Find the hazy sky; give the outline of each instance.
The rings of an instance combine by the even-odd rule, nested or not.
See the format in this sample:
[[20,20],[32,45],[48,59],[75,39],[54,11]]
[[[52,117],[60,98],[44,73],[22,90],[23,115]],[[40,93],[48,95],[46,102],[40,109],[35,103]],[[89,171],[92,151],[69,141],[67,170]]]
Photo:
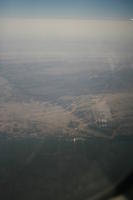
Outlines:
[[[133,18],[133,0],[63,0],[0,0],[0,52],[21,52],[34,51],[39,52],[44,51],[50,54],[61,54],[64,52],[65,56],[77,52],[77,55],[85,54],[87,55],[92,53],[101,52],[105,53],[111,49],[114,44],[120,49],[127,46],[129,50],[132,46],[133,36],[133,23],[128,19]],[[110,46],[105,44],[110,43]],[[117,52],[117,48],[115,47]]]
[[0,19],[0,51],[5,52],[10,51],[21,52],[34,51],[39,52],[41,51],[53,53],[65,53],[66,55],[78,52],[78,54],[88,54],[94,51],[94,53],[98,51],[105,53],[111,49],[115,47],[120,48],[132,47],[133,35],[133,24],[131,21],[117,20],[116,21],[112,20],[94,20],[60,19],[30,19],[24,18],[26,19],[21,18],[13,19],[7,18],[9,19]]
[[3,17],[33,17],[64,18],[92,18],[96,19],[105,18],[128,18],[133,17],[133,0],[0,0],[0,16]]

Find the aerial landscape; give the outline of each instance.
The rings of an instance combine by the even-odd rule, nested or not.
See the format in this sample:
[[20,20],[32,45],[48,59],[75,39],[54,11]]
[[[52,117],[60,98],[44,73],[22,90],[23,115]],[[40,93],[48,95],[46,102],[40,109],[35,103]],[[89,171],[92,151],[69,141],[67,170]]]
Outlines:
[[1,7],[0,22],[0,199],[7,200],[107,200],[106,195],[114,193],[116,187],[133,171],[133,161],[132,157],[133,147],[133,23],[131,19],[131,15],[133,10],[133,5],[130,0],[120,3],[113,0],[109,3],[103,0],[101,0],[101,7],[97,0],[91,1],[72,0],[67,2],[58,0],[49,2],[39,0],[38,2],[29,0],[26,2],[6,0],[4,4],[0,2]]
[[[25,54],[10,54],[1,56],[0,75],[0,133],[12,137],[23,137],[27,136],[36,137],[44,137],[49,135],[58,136],[69,136],[76,137],[80,136],[84,137],[91,136],[113,138],[119,136],[132,136],[133,124],[133,61],[132,57],[124,58],[120,55],[114,55],[114,57],[109,55],[89,55],[84,58],[64,58],[62,55],[58,58],[50,58],[41,53],[36,55],[34,52],[29,55],[27,52],[27,58],[24,58]],[[32,61],[32,55],[36,61]]]

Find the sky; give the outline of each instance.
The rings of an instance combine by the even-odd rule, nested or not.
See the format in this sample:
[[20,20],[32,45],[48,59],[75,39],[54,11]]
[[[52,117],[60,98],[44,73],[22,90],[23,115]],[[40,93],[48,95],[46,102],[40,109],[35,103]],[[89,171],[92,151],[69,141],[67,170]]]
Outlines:
[[22,0],[0,0],[0,17],[14,17],[45,18],[79,18],[100,19],[123,19],[132,18],[133,16],[133,1],[131,0]]
[[[127,46],[130,51],[133,39],[133,23],[128,19],[133,18],[133,0],[62,0],[0,0],[0,52],[23,52],[32,51],[49,53],[49,55],[56,54],[61,54],[64,52],[65,56],[77,52],[78,58],[80,54],[87,55],[92,53],[101,52],[106,53],[109,49],[109,45],[106,48],[106,44],[110,43],[110,48],[112,51],[117,50],[116,46],[122,48]],[[114,43],[115,47],[111,47]]]

